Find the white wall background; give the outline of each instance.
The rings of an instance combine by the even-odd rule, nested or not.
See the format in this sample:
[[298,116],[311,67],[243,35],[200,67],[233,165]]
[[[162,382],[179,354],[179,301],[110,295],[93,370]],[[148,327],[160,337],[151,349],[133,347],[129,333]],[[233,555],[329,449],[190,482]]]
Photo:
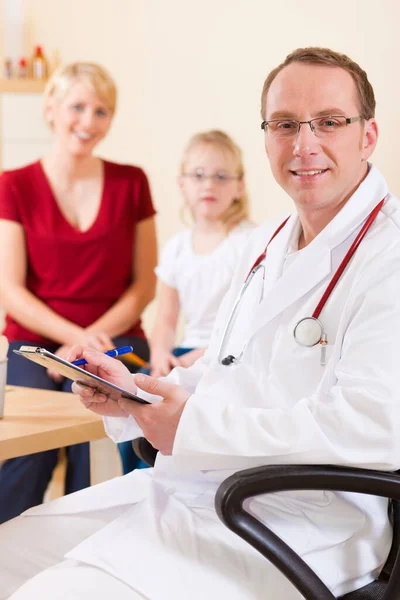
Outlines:
[[281,213],[291,207],[291,202],[278,187],[270,174],[263,147],[263,136],[260,129],[259,98],[265,76],[291,51],[299,46],[323,45],[348,54],[365,68],[375,89],[378,106],[377,116],[382,134],[373,159],[386,176],[392,191],[400,195],[400,78],[398,66],[400,39],[398,32],[400,5],[397,0],[337,0],[334,4],[315,0],[200,0],[24,0],[26,49],[41,43],[51,59],[58,53],[64,63],[76,60],[94,60],[106,66],[116,79],[120,94],[119,107],[112,130],[100,149],[101,154],[113,160],[139,164],[144,167],[149,176],[158,213],[159,237],[161,244],[182,226],[179,219],[180,196],[175,182],[181,153],[188,136],[197,131],[215,127],[226,129],[243,148],[253,219],[258,222]]

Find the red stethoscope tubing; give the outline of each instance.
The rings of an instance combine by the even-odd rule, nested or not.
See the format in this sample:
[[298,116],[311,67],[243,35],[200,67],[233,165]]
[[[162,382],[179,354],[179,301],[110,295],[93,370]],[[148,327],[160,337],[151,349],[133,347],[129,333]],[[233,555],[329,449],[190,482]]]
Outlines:
[[319,302],[312,315],[312,317],[318,319],[321,312],[342,274],[346,268],[361,242],[372,225],[381,209],[384,203],[386,197],[385,196],[371,212],[349,249],[335,273]]
[[[385,201],[386,195],[375,207],[370,213],[360,231],[350,247],[331,280],[319,302],[312,315],[312,318],[318,319],[320,314],[331,294],[333,290],[357,249],[363,239],[375,220]],[[290,217],[287,217],[278,227],[270,239],[263,253],[258,257],[248,273],[245,281],[247,281],[253,270],[266,258],[268,247],[272,241],[286,224]]]
[[262,254],[257,258],[253,265],[250,269],[246,277],[245,282],[246,283],[252,272],[266,257],[268,247],[272,241],[278,234],[285,225],[289,219],[291,217],[289,216],[281,223],[272,236],[268,242],[266,247]]

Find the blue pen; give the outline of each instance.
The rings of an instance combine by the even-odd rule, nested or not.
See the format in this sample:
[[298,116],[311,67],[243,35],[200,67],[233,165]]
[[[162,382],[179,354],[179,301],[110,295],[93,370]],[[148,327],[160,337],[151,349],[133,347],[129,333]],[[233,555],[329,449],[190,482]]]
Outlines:
[[[104,354],[111,357],[116,357],[125,354],[130,353],[134,350],[132,346],[123,346],[106,351]],[[78,366],[80,366],[88,363],[85,359],[78,359],[80,360],[73,361],[71,364]]]

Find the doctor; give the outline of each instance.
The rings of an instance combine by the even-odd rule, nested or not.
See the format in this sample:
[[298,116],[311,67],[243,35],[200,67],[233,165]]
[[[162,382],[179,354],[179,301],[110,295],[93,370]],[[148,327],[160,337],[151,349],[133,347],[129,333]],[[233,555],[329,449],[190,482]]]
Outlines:
[[[86,599],[89,593],[98,598],[169,600],[197,600],[227,598],[231,600],[298,599],[299,595],[263,557],[219,523],[213,505],[215,491],[222,480],[238,469],[266,464],[336,464],[392,470],[400,468],[400,421],[398,349],[400,334],[400,207],[379,171],[368,162],[378,139],[373,91],[364,71],[347,57],[324,48],[297,49],[267,77],[262,96],[262,116],[266,150],[274,177],[295,202],[296,211],[276,234],[280,221],[260,227],[252,237],[218,317],[212,343],[204,358],[188,369],[176,368],[166,380],[130,375],[121,364],[94,351],[75,349],[70,359],[83,355],[93,371],[132,391],[162,396],[163,400],[147,407],[121,399],[119,403],[79,390],[87,407],[105,416],[107,432],[117,441],[133,439],[140,431],[160,450],[154,470],[138,471],[34,509],[0,527],[0,597],[15,600],[38,598]],[[249,509],[282,536],[339,596],[371,581],[384,563],[392,540],[385,499],[345,493],[310,491],[278,494],[249,501]],[[356,238],[360,242],[325,303],[316,311],[327,288]],[[248,284],[228,328],[226,323],[250,269],[268,246],[265,259]],[[311,346],[316,330],[321,342]]]

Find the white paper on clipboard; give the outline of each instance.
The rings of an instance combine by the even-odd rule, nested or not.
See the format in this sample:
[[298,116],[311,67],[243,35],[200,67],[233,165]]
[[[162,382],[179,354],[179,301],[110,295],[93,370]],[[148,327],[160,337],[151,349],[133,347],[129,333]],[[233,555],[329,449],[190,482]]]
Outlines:
[[118,400],[121,396],[138,402],[144,404],[148,404],[149,402],[99,377],[55,355],[43,348],[32,346],[22,346],[17,350],[13,350],[17,355],[22,356],[44,367],[52,370],[67,378],[93,388],[114,400]]

